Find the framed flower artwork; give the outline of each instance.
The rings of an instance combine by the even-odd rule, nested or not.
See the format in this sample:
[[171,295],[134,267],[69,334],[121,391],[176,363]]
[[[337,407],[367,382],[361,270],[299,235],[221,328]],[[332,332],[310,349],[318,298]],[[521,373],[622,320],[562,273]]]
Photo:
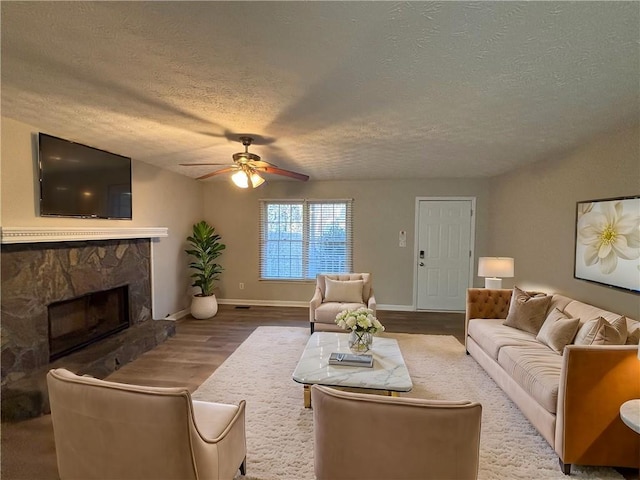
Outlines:
[[575,261],[574,278],[593,282],[638,293],[640,293],[640,196],[593,200],[577,202],[576,216]]

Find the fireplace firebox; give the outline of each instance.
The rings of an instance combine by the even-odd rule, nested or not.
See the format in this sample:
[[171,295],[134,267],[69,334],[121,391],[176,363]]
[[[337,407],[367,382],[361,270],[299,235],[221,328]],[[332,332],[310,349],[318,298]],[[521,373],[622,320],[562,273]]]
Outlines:
[[75,298],[53,303],[48,306],[49,348],[49,359],[53,361],[118,332],[128,328],[130,324],[129,313],[129,285],[124,285],[112,289],[94,292]]

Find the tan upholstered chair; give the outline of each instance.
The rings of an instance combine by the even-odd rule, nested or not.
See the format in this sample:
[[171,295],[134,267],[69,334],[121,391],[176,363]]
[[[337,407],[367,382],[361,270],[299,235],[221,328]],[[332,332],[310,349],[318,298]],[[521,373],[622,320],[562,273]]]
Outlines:
[[312,333],[316,330],[342,331],[335,323],[335,318],[338,313],[346,309],[354,309],[362,307],[366,307],[376,312],[376,302],[373,291],[371,273],[347,273],[343,274],[317,274],[315,293],[310,301],[310,328]]
[[377,480],[415,480],[476,479],[478,473],[481,420],[481,404],[465,401],[455,402],[393,397],[369,394],[345,392],[313,384],[311,388],[315,441],[315,473],[317,480],[356,480],[360,479]]
[[244,474],[246,457],[245,422],[245,402],[241,401],[239,406],[193,401],[187,389],[181,388],[161,388],[129,385],[78,376],[63,368],[49,371],[47,377],[59,474],[61,479],[119,479],[153,480],[166,479],[211,479],[232,480],[239,468]]

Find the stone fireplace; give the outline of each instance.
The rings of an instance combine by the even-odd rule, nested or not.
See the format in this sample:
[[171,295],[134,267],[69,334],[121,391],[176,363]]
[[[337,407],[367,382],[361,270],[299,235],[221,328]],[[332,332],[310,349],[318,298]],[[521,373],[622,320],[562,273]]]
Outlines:
[[0,263],[2,288],[0,307],[2,317],[1,334],[1,360],[2,418],[6,420],[31,417],[48,411],[48,398],[44,379],[49,368],[65,367],[77,373],[103,377],[160,343],[175,332],[174,322],[151,319],[151,240],[147,238],[130,238],[22,243],[7,243],[3,232],[3,240]]

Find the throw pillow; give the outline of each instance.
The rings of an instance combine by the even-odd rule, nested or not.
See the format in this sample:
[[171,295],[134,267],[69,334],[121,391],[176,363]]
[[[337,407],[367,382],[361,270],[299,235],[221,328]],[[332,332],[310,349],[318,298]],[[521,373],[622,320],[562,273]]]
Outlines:
[[635,322],[632,327],[627,327],[629,328],[628,333],[626,344],[629,345],[636,345],[640,344],[640,322]]
[[591,320],[587,322],[581,327],[576,336],[574,343],[577,345],[621,345],[625,344],[627,337],[627,331],[626,318],[622,316],[610,323],[602,317]]
[[566,345],[571,343],[577,332],[579,327],[579,318],[571,318],[557,308],[555,308],[547,317],[536,338],[540,342],[546,345],[556,352],[562,354],[563,350]]
[[325,278],[325,301],[330,302],[357,303],[363,303],[363,280],[354,280],[342,281]]
[[546,313],[551,301],[551,296],[541,294],[531,295],[515,286],[513,290],[508,313],[504,325],[519,329],[536,335],[542,326],[546,317]]

